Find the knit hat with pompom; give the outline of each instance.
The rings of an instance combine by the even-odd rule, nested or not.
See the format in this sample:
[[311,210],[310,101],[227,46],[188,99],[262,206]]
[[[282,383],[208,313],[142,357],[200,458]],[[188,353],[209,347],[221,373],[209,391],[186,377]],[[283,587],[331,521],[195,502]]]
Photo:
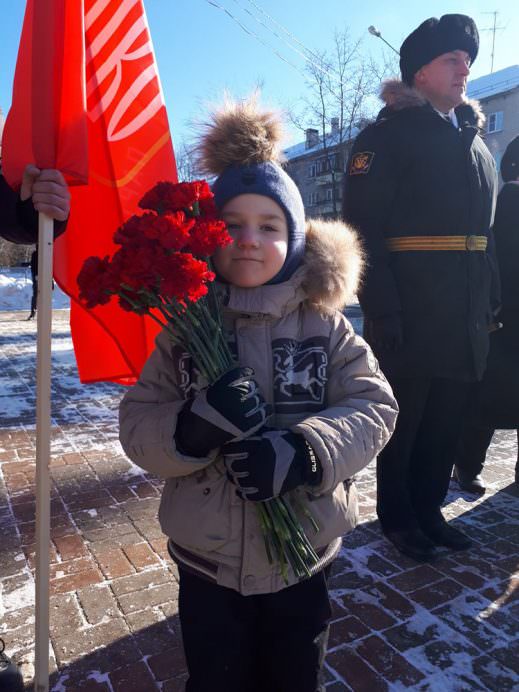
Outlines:
[[204,174],[217,177],[212,186],[216,204],[220,210],[232,199],[243,194],[255,194],[269,197],[281,207],[286,217],[288,229],[288,247],[286,259],[281,269],[268,283],[277,284],[289,279],[302,262],[305,246],[305,218],[303,202],[297,186],[280,165],[281,159],[280,142],[282,134],[281,121],[276,113],[258,108],[257,97],[253,97],[243,101],[226,100],[222,106],[212,114],[210,123],[205,126],[198,147],[198,166]]

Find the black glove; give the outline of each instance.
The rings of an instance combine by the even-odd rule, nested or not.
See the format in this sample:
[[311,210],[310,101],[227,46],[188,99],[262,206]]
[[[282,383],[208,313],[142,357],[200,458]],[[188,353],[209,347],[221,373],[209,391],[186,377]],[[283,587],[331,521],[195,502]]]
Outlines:
[[403,332],[402,320],[399,312],[376,318],[366,319],[365,334],[367,342],[376,349],[391,351],[396,351],[402,347],[404,339]]
[[301,485],[318,485],[322,478],[322,468],[312,448],[302,435],[286,430],[264,428],[258,435],[252,436],[242,441],[226,444],[222,450],[229,480],[239,487],[237,494],[243,499],[255,501],[264,501],[285,493]]
[[233,440],[239,440],[255,432],[264,425],[271,411],[271,406],[266,404],[253,377],[254,371],[250,368],[236,367],[223,375],[214,383],[199,393],[179,413],[175,435],[176,448],[182,453],[189,456],[206,456],[210,450],[217,448]]

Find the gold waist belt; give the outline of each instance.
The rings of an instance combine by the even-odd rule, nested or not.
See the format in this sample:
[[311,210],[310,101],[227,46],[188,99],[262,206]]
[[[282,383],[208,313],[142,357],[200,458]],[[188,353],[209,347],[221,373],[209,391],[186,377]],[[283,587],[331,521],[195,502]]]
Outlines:
[[415,236],[395,237],[387,239],[386,244],[388,250],[393,252],[410,251],[485,251],[487,247],[487,236],[471,235],[467,236]]

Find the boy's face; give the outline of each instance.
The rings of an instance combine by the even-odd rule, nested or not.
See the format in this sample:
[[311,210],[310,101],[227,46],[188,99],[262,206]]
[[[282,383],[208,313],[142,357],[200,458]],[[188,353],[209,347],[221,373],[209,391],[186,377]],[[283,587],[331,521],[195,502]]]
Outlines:
[[288,229],[286,217],[281,207],[269,197],[255,194],[243,194],[232,199],[224,206],[221,214],[226,223],[230,234],[234,240],[232,244],[217,250],[214,256],[214,264],[221,277],[231,284],[244,288],[252,288],[265,284],[279,272],[285,261],[288,248]]

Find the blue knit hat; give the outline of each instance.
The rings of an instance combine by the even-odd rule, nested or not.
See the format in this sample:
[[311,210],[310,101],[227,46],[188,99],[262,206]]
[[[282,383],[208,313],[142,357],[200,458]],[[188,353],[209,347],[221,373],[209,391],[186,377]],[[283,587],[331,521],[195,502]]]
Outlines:
[[226,102],[223,108],[212,115],[212,122],[207,127],[199,146],[199,165],[206,173],[218,175],[212,187],[217,207],[221,209],[232,199],[243,194],[255,194],[269,197],[281,207],[287,220],[288,236],[287,256],[281,270],[267,283],[277,284],[288,280],[302,263],[305,247],[305,214],[301,195],[295,183],[279,164],[280,153],[278,147],[281,134],[281,122],[274,113],[258,110],[255,97],[242,102]]

